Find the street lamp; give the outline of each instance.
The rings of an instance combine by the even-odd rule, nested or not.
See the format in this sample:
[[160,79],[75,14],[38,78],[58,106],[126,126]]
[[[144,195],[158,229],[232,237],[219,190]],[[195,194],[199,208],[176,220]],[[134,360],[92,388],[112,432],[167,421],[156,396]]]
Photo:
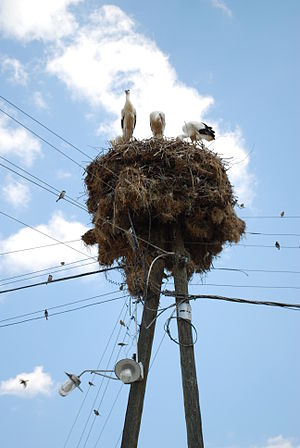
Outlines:
[[[87,369],[83,371],[78,375],[66,372],[64,373],[69,377],[60,387],[58,391],[60,395],[64,397],[70,394],[74,389],[78,388],[82,392],[83,392],[80,386],[81,382],[80,378],[83,374],[88,372],[92,374],[96,374],[110,379],[117,380],[121,380],[125,384],[130,384],[134,382],[143,380],[143,366],[141,362],[137,362],[132,359],[125,358],[117,362],[114,370],[93,370]],[[107,375],[107,373],[114,373],[116,376]]]

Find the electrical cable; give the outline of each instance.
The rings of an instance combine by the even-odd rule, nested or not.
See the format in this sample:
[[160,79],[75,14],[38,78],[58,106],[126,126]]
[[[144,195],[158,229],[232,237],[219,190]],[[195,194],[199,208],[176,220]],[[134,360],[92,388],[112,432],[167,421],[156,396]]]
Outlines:
[[[101,363],[104,357],[109,345],[111,341],[116,328],[119,323],[119,321],[123,312],[126,302],[124,302],[123,307],[122,307],[112,331],[109,337],[104,350],[97,365],[96,370],[98,370]],[[74,421],[69,432],[64,444],[64,448],[66,448],[67,445],[73,430],[75,426],[80,414],[86,399],[90,390],[90,388],[88,388],[88,389],[77,413]],[[97,377],[95,373],[92,378],[92,382],[95,377]]]
[[[98,263],[99,262],[94,261],[83,264],[80,264],[77,266],[63,268],[67,265],[61,266],[60,265],[60,269],[55,270],[51,270],[52,275],[58,272],[63,272],[76,269],[83,267],[89,266],[89,265]],[[29,280],[36,278],[44,277],[44,274],[40,274],[25,278],[20,278],[16,280],[8,281],[2,283],[0,279],[0,287],[2,287],[9,284],[13,284]],[[42,271],[46,271],[49,272],[49,269],[45,269]]]
[[[19,274],[14,276],[8,277],[1,279],[0,280],[1,283],[6,281],[9,280],[18,279],[21,277],[26,277],[30,275],[39,273],[53,271],[54,269],[61,268],[56,271],[56,272],[60,272],[62,270],[67,270],[74,269],[78,267],[86,266],[86,264],[84,264],[77,266],[71,267],[67,267],[75,264],[80,263],[83,261],[88,261],[89,259],[90,258],[85,258],[73,262],[61,264],[34,271],[28,272],[24,274]],[[88,263],[90,264],[99,263],[96,261]]]
[[[207,299],[225,301],[257,305],[261,305],[284,308],[292,310],[300,310],[300,304],[295,304],[276,301],[255,300],[242,298],[234,298],[216,295],[201,294],[197,295],[193,295],[189,294],[188,296],[185,296],[185,299],[191,300],[202,299]],[[170,291],[165,291],[161,293],[166,296],[172,296],[179,298],[184,296],[179,295],[174,292]]]
[[28,285],[18,287],[4,290],[0,290],[0,294],[2,294],[16,291],[31,288],[42,285],[46,285],[50,284],[64,281],[72,279],[79,278],[86,276],[93,275],[99,273],[106,272],[112,270],[121,268],[118,266],[115,267],[107,268],[89,272],[86,272],[78,274],[71,276],[64,277],[56,279],[52,279],[51,281],[46,281]]
[[[75,448],[79,448],[80,445],[83,438],[92,414],[92,413],[101,390],[104,383],[105,378],[103,377],[102,377],[97,393],[94,400],[89,414],[82,431],[78,442]],[[109,366],[114,352],[117,346],[117,342],[119,339],[120,334],[122,330],[121,325],[120,327],[114,342],[113,349],[108,360],[106,364],[105,370],[107,370]],[[85,444],[85,446],[87,442],[93,427],[95,419],[95,416],[93,421],[88,434]],[[122,320],[124,321],[126,320],[126,316],[128,312],[127,308],[126,311],[124,315]],[[121,349],[121,347],[118,352],[119,353]],[[103,392],[105,393],[107,389]],[[99,409],[99,405],[98,408],[96,409]]]
[[198,285],[205,286],[223,287],[242,288],[250,288],[269,289],[292,289],[299,290],[300,286],[282,286],[262,285],[246,285],[224,284],[204,283],[189,283],[189,285],[194,286],[200,286]]
[[51,239],[56,242],[61,244],[76,252],[81,254],[88,258],[96,260],[96,257],[93,257],[89,256],[82,252],[66,244],[38,229],[30,225],[25,223],[18,219],[2,211],[0,211],[0,214],[9,218],[14,221],[19,223],[26,227],[39,233]]
[[[118,289],[114,291],[97,295],[82,299],[80,299],[70,302],[49,307],[45,307],[48,311],[48,312],[54,309],[65,307],[79,303],[95,299],[100,297],[107,296],[121,292]],[[43,319],[44,317],[44,313],[45,309],[40,309],[42,310],[38,310],[24,314],[14,316],[7,318],[2,319],[1,318],[0,323],[18,319],[25,317],[31,316],[37,314],[43,313]],[[49,316],[50,318],[50,313]]]
[[[110,302],[122,299],[125,296],[118,296],[120,297],[105,300],[98,302],[96,302],[78,307],[73,308],[68,310],[64,310],[59,312],[56,312],[51,314],[51,318],[58,315],[65,314],[71,312],[88,308],[93,306],[100,305]],[[46,317],[42,316],[38,316],[36,317],[35,317],[16,322],[0,325],[0,328],[8,327],[18,325],[27,322],[43,319]]]
[[12,254],[17,253],[34,250],[39,249],[41,249],[47,247],[55,246],[63,244],[68,244],[76,242],[83,241],[80,239],[75,239],[77,240],[73,240],[67,241],[54,243],[43,245],[27,248],[26,248],[10,251],[0,253],[0,256],[8,255]]
[[[27,177],[21,174],[9,167],[0,163],[0,166],[12,172],[23,179],[39,187],[57,197],[61,191],[52,186],[46,182],[40,179],[36,176],[21,168],[4,158],[4,157],[0,156],[0,158],[5,160],[9,163],[15,166],[20,170],[25,172],[29,175],[43,183],[53,189],[55,191],[53,191],[46,187]],[[64,198],[65,201],[85,211],[88,211],[86,207],[85,207],[80,203],[74,199],[67,195],[65,195]]]

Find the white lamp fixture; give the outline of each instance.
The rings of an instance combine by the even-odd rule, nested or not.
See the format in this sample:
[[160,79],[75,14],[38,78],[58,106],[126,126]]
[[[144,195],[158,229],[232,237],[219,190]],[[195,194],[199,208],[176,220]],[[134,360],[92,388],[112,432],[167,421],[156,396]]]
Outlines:
[[[61,396],[64,397],[70,394],[73,390],[77,388],[83,392],[80,386],[81,382],[80,378],[83,374],[87,372],[103,376],[107,378],[117,380],[121,380],[125,384],[130,384],[136,381],[141,381],[143,378],[143,366],[141,362],[137,362],[132,359],[121,359],[115,366],[115,370],[85,370],[78,375],[73,374],[66,372],[64,373],[68,376],[68,380],[62,384],[58,391]],[[115,373],[116,377],[109,375],[105,374],[108,373]]]
[[115,367],[115,373],[118,378],[119,379],[125,384],[130,384],[137,381],[141,381],[143,378],[143,367],[142,363],[138,363],[132,359],[127,358],[119,361],[118,362]]
[[68,380],[60,386],[59,391],[58,391],[60,395],[64,397],[68,395],[70,393],[76,388],[78,388],[83,392],[81,388],[80,387],[81,380],[80,380],[79,376],[65,372],[65,374],[68,376]]

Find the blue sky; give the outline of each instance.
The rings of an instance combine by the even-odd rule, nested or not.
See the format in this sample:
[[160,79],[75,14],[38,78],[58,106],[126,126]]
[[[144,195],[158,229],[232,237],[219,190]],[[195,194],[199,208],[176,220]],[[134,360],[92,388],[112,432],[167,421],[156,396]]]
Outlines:
[[[202,120],[214,127],[217,139],[210,147],[231,161],[230,177],[239,200],[246,207],[236,211],[247,223],[247,234],[238,246],[225,249],[214,265],[215,269],[205,276],[194,276],[189,287],[190,292],[300,303],[299,292],[299,143],[299,2],[216,0],[145,2],[127,0],[110,3],[74,0],[0,0],[0,109],[0,163],[28,177],[20,168],[48,183],[53,195],[0,165],[0,211],[11,217],[0,214],[0,291],[46,280],[51,272],[54,279],[97,269],[94,250],[86,249],[79,240],[91,223],[90,216],[81,208],[62,200],[56,203],[55,194],[63,189],[83,207],[86,200],[82,168],[120,132],[120,111],[124,103],[124,89],[129,87],[137,113],[136,138],[150,138],[149,112],[162,109],[166,115],[166,136],[173,137],[182,133],[181,126],[188,120]],[[129,388],[121,383],[94,378],[95,387],[88,387],[89,377],[83,377],[84,395],[75,390],[68,398],[59,397],[56,390],[64,380],[64,370],[77,373],[87,368],[113,368],[116,361],[134,352],[133,327],[127,332],[119,323],[120,317],[131,326],[126,290],[120,292],[121,274],[113,272],[46,285],[0,295],[0,412],[2,424],[0,443],[2,447],[117,447],[123,424]],[[300,448],[299,315],[297,311],[203,300],[192,303],[193,321],[199,334],[195,349],[205,445],[212,448]],[[149,375],[139,445],[144,448],[155,446],[186,447],[186,439],[178,347],[163,333],[167,312],[158,319],[153,351],[156,355]],[[83,155],[9,104],[5,98],[84,151]],[[39,319],[10,326],[3,325],[42,315],[45,308],[49,309],[49,320]],[[48,145],[12,119],[18,120],[53,146]],[[87,304],[96,305],[57,315],[53,313],[70,310]],[[18,251],[51,244],[58,241],[67,243],[37,249]],[[19,378],[29,379],[28,388],[22,389]],[[217,268],[244,269],[244,272],[221,270]],[[170,298],[161,298],[162,305],[172,303]],[[27,317],[5,320],[28,313],[35,313]],[[124,340],[128,345],[120,349],[117,343]],[[98,418],[92,413],[95,407],[101,413]],[[116,299],[102,304],[94,304],[109,299]],[[53,238],[34,231],[28,225]],[[282,249],[274,248],[277,240]]]

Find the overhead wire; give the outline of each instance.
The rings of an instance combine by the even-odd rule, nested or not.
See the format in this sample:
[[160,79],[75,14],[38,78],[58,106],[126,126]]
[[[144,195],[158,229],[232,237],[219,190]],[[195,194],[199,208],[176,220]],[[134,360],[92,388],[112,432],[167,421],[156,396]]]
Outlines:
[[[108,296],[113,294],[120,293],[119,289],[114,291],[108,292],[89,297],[88,298],[80,299],[62,304],[55,305],[50,307],[46,306],[46,309],[49,311],[60,308],[65,307],[76,304],[88,301],[105,296]],[[44,309],[40,309],[35,311],[6,318],[0,320],[0,323],[18,319],[22,319],[21,318],[43,313],[43,317],[44,319],[44,315],[45,307]],[[49,314],[49,317],[51,317],[51,314]]]
[[[40,277],[38,276],[30,277],[26,279],[22,279],[22,277],[27,277],[33,274],[36,274],[44,272],[48,272],[52,271],[53,273],[62,271],[76,269],[76,268],[85,266],[89,264],[99,263],[97,261],[89,262],[88,264],[84,264],[77,266],[69,267],[73,265],[80,263],[84,261],[88,261],[91,259],[87,258],[85,258],[73,262],[61,264],[61,263],[58,265],[52,266],[38,270],[16,275],[13,276],[0,279],[0,283],[3,284],[2,282],[6,282],[8,280],[20,279],[21,277],[21,280],[16,280],[16,282],[26,280],[33,278]],[[55,272],[54,269],[58,269]]]
[[112,267],[98,270],[94,271],[86,272],[78,274],[71,276],[61,277],[61,278],[49,280],[32,284],[22,286],[4,290],[0,290],[0,294],[3,294],[31,288],[43,285],[48,285],[54,283],[60,282],[92,275],[99,273],[107,272],[108,271],[117,269],[121,268],[118,266],[114,266],[116,267]]
[[180,298],[185,298],[185,300],[207,299],[225,301],[248,304],[257,305],[262,305],[267,306],[284,308],[292,310],[300,310],[300,304],[294,303],[289,303],[277,301],[258,300],[242,298],[235,298],[217,295],[203,294],[195,294],[181,295],[171,291],[163,291],[162,294],[166,296],[170,296]]
[[[105,378],[103,377],[102,376],[101,380],[97,393],[91,407],[90,412],[87,418],[84,426],[81,432],[76,448],[79,448],[80,445],[85,433],[91,417],[93,410],[94,408],[95,410],[95,405],[101,391]],[[105,370],[106,368],[107,370],[109,366],[115,350],[117,346],[117,343],[119,339],[121,331],[122,331],[122,327],[120,326],[119,330],[115,339],[112,351],[106,364]],[[85,444],[85,446],[89,438],[95,421],[95,415],[86,439]],[[128,312],[127,308],[126,311],[122,319],[124,321],[126,320],[126,316]],[[102,397],[100,403],[100,404],[97,409],[98,411],[102,401]],[[121,350],[121,346],[118,352],[119,354]],[[106,392],[108,385],[104,391],[104,393]]]
[[43,248],[55,246],[63,244],[68,244],[81,241],[81,239],[75,239],[77,240],[72,240],[61,242],[53,243],[42,245],[32,247],[28,248],[24,248],[10,251],[0,253],[0,256],[8,255],[12,254],[17,253],[34,250],[39,249],[43,249]]
[[[69,313],[71,312],[89,308],[94,306],[101,305],[105,303],[111,302],[122,299],[122,298],[126,297],[128,297],[123,295],[118,297],[105,300],[97,302],[94,302],[90,304],[84,305],[67,310],[65,310],[57,312],[51,314],[51,318],[59,315]],[[26,322],[29,322],[44,319],[46,318],[43,316],[36,316],[38,317],[34,317],[15,322],[9,323],[4,324],[0,325],[0,328],[8,327],[17,325],[22,324]]]
[[[98,370],[104,357],[106,353],[113,336],[114,333],[119,323],[120,318],[123,312],[126,303],[125,301],[117,318],[116,322],[108,339],[104,349],[96,367],[96,370]],[[69,432],[65,441],[64,446],[63,448],[66,448],[67,445],[72,433],[80,414],[86,399],[90,390],[90,386],[87,391],[79,409],[77,413],[74,421]],[[92,378],[92,382],[96,375],[96,374],[93,374]]]
[[74,248],[65,243],[62,242],[56,238],[51,236],[44,232],[28,224],[27,224],[20,220],[2,211],[0,211],[0,214],[12,220],[21,224],[26,227],[39,233],[58,243],[59,243],[80,254],[92,259],[96,260],[96,258],[94,257],[89,256],[85,253]]

